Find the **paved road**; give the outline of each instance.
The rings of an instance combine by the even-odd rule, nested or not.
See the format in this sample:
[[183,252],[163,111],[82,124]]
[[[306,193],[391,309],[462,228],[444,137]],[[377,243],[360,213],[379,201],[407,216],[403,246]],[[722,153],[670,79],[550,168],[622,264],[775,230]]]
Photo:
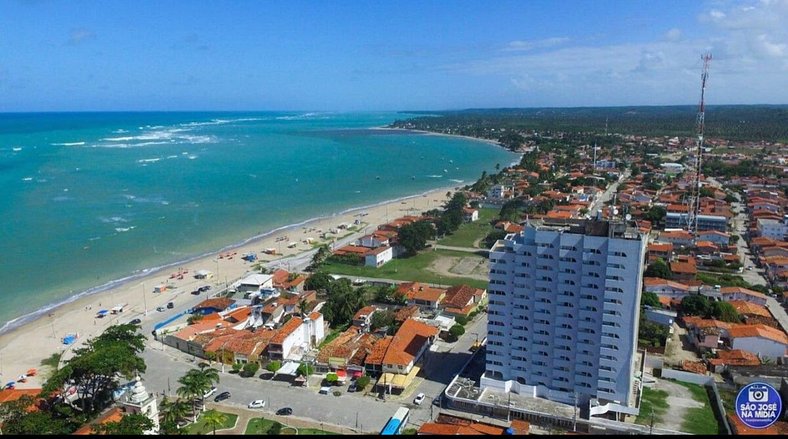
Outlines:
[[617,181],[612,183],[608,187],[592,204],[587,214],[592,218],[595,217],[596,213],[603,207],[605,203],[611,199],[613,194],[616,190],[620,182],[626,180],[630,175],[631,171],[627,168]]
[[477,254],[481,253],[485,255],[489,254],[489,249],[474,248],[466,247],[459,247],[436,244],[434,248],[438,249],[442,249],[455,251],[472,253]]

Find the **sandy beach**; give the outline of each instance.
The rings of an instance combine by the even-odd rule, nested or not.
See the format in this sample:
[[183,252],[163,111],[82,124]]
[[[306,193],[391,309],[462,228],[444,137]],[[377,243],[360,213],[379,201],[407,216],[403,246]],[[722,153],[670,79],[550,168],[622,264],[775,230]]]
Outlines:
[[[337,234],[329,234],[326,239],[320,239],[320,231],[328,232],[343,223],[350,225],[359,220],[358,230],[353,232],[351,236],[359,237],[374,230],[378,226],[403,215],[416,214],[439,207],[446,201],[446,191],[454,191],[454,187],[445,187],[425,193],[370,207],[362,207],[329,217],[317,219],[272,233],[229,250],[217,252],[177,267],[170,267],[127,282],[105,291],[84,297],[56,308],[47,315],[27,323],[0,336],[0,373],[4,383],[15,379],[31,368],[42,370],[41,361],[57,352],[64,352],[64,358],[68,357],[68,351],[100,333],[109,326],[139,318],[146,322],[160,322],[173,313],[160,313],[155,309],[173,300],[179,308],[185,304],[193,305],[206,298],[208,294],[190,295],[191,291],[200,286],[208,284],[218,287],[236,280],[252,270],[254,264],[241,259],[242,254],[254,251],[262,262],[269,262],[310,251],[315,243],[328,242],[333,238],[348,238],[352,232],[339,230]],[[18,383],[16,388],[34,388],[43,385],[42,373],[28,378],[26,383]],[[97,312],[102,309],[110,310],[121,303],[126,306],[120,314],[108,314],[102,318],[97,318]],[[193,274],[199,270],[209,270],[216,275],[209,281],[195,279]],[[68,347],[61,340],[68,334],[78,334],[78,341]],[[154,293],[154,287],[163,283],[173,287],[162,293]],[[265,249],[276,249],[277,255],[264,254]],[[175,274],[188,269],[181,278]],[[307,237],[315,241],[311,244],[307,243]]]

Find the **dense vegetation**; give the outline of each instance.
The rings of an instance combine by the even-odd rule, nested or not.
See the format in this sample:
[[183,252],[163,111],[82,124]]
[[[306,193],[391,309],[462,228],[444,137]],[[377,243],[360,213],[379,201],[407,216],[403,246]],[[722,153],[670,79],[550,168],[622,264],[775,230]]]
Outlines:
[[[499,140],[505,146],[517,145],[523,139],[515,131],[536,131],[545,135],[555,131],[594,132],[603,133],[607,124],[610,133],[652,136],[694,136],[697,106],[688,106],[545,108],[488,109],[472,109],[457,111],[429,112],[407,112],[413,114],[430,114],[412,119],[394,121],[393,127],[420,129]],[[719,106],[711,105],[706,108],[706,138],[721,137],[731,140],[788,141],[788,126],[784,123],[788,118],[788,106],[783,105],[733,106]]]

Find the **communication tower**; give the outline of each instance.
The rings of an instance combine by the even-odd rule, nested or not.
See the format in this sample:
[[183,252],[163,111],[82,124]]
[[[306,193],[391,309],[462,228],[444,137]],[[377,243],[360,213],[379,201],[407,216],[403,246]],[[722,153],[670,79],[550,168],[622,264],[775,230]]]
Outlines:
[[705,53],[701,58],[703,62],[703,67],[701,79],[701,94],[696,122],[696,130],[697,134],[695,163],[693,167],[694,175],[694,180],[691,191],[690,203],[688,215],[688,227],[690,232],[697,237],[698,229],[698,218],[700,207],[701,172],[704,136],[705,124],[705,91],[709,65],[712,58],[711,53]]

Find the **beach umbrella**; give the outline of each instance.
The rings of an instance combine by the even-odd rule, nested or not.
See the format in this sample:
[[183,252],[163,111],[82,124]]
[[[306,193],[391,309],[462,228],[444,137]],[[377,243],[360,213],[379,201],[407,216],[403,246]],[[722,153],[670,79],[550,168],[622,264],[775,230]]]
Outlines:
[[33,368],[32,368],[27,371],[26,375],[31,376],[35,376],[37,372],[37,369]]
[[5,387],[10,388],[15,386],[16,382],[15,381],[11,381],[7,383]]
[[25,382],[27,377],[26,375],[20,375],[17,380],[20,382]]

